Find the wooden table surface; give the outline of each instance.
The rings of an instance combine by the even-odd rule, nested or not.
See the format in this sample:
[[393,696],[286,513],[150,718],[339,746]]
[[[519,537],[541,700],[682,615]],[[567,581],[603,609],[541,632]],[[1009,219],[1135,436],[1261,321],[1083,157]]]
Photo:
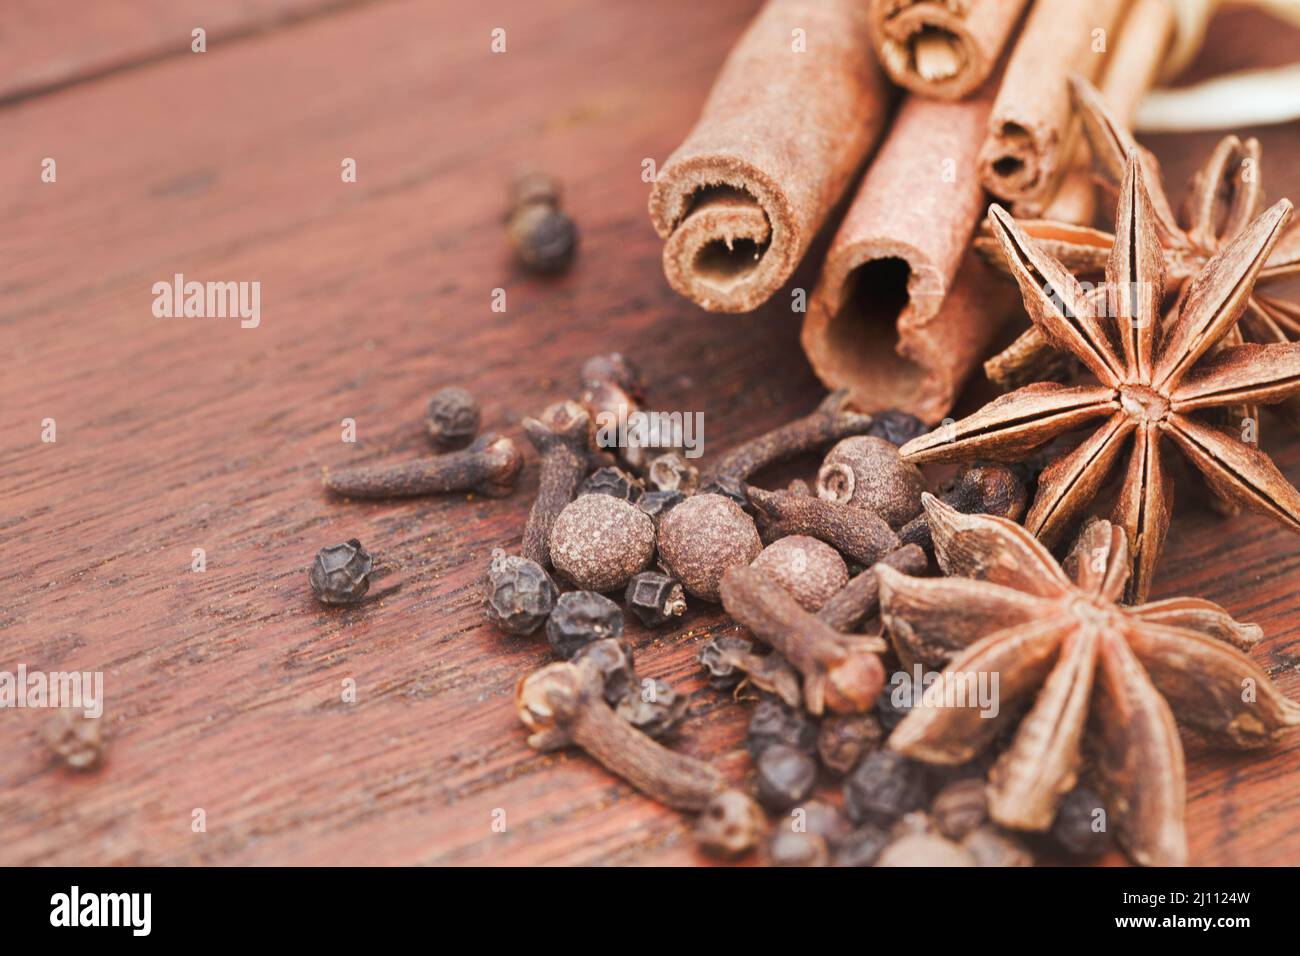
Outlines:
[[[823,392],[798,352],[797,324],[783,306],[740,317],[705,315],[667,289],[645,207],[642,158],[664,159],[691,125],[718,64],[759,0],[416,2],[111,0],[27,2],[0,11],[0,355],[0,670],[103,670],[110,749],[105,767],[85,775],[53,767],[38,735],[44,711],[5,710],[0,738],[0,864],[678,864],[699,862],[685,819],[642,798],[577,753],[541,756],[528,748],[510,700],[516,678],[550,659],[544,640],[505,637],[483,623],[478,583],[492,548],[517,546],[537,475],[532,455],[514,496],[347,504],[322,493],[320,469],[424,454],[422,403],[437,386],[460,382],[483,399],[485,426],[519,436],[518,419],[573,391],[578,363],[594,351],[623,350],[644,367],[654,406],[706,413],[705,447],[716,452],[813,406]],[[1259,518],[1221,519],[1185,484],[1156,595],[1200,594],[1263,626],[1268,638],[1254,654],[1292,697],[1300,698],[1297,538]],[[1272,751],[1248,755],[1189,749],[1188,830],[1195,864],[1295,863],[1300,857],[1300,733]],[[740,743],[748,711],[702,685],[695,656],[708,637],[731,627],[717,611],[695,609],[681,627],[652,635],[630,625],[641,672],[698,692],[679,744],[740,782],[750,767]],[[575,268],[558,280],[532,280],[512,267],[501,227],[503,181],[522,163],[561,172],[583,240]],[[155,319],[151,287],[173,277],[261,282],[261,327],[243,330],[235,319]],[[371,601],[355,609],[324,610],[311,599],[304,572],[318,547],[357,536],[377,555]],[[1197,70],[1207,73],[1293,57],[1298,34],[1237,14],[1222,21]],[[1262,128],[1268,196],[1300,195],[1300,129]],[[1216,135],[1151,138],[1176,194]],[[1300,442],[1268,418],[1263,441],[1292,480],[1300,479]],[[489,53],[490,30],[507,29],[507,54]],[[208,53],[190,52],[190,30],[206,27]],[[356,444],[340,441],[342,418],[357,421]],[[508,313],[490,311],[494,288],[507,290]],[[340,181],[345,157],[357,160],[358,183]],[[57,182],[40,181],[43,158],[57,160]],[[57,442],[40,441],[45,418],[56,420]],[[357,682],[356,704],[340,699],[346,679]],[[193,549],[205,549],[206,571],[191,571]],[[810,286],[815,260],[793,282]],[[190,827],[201,807],[207,832]]]

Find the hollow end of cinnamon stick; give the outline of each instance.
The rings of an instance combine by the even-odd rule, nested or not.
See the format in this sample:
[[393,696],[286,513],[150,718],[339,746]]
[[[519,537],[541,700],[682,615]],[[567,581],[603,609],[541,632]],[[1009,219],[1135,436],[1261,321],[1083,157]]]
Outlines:
[[958,391],[1007,317],[1014,313],[1014,291],[972,254],[965,257],[946,295],[942,280],[920,250],[879,242],[866,242],[844,250],[836,263],[829,263],[820,294],[812,299],[802,330],[801,343],[815,373],[828,388],[847,388],[856,407],[867,409],[898,408],[933,424],[950,411]]
[[791,233],[795,231],[794,213],[785,194],[762,170],[740,158],[718,155],[692,157],[675,166],[672,178],[652,194],[651,216],[664,240],[663,263],[666,279],[675,291],[711,311],[742,312],[754,310],[778,290],[797,265]]
[[888,118],[890,94],[871,47],[864,0],[768,0],[727,57],[693,129],[657,171],[649,199],[650,218],[664,244],[663,265],[667,280],[675,291],[712,312],[747,312],[767,301],[789,278],[864,161]]
[[871,4],[872,40],[883,67],[892,80],[907,89],[928,97],[950,100],[962,99],[979,88],[990,75],[1022,11],[1025,0],[976,0],[968,4],[951,4],[934,0],[900,3],[895,0],[875,0]]

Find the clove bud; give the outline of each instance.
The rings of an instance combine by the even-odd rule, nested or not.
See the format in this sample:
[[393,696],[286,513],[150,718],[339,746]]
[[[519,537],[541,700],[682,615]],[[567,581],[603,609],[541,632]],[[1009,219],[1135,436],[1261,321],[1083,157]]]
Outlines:
[[884,642],[876,638],[840,634],[816,616],[808,612],[783,588],[762,572],[749,567],[732,567],[722,578],[721,595],[724,606],[730,615],[783,655],[804,677],[804,704],[809,713],[820,716],[826,708],[835,713],[865,712],[873,707],[884,682],[884,671],[878,655],[886,648]]
[[585,664],[555,663],[521,679],[516,687],[516,704],[520,719],[530,730],[529,744],[540,751],[549,751],[575,744],[608,770],[621,777],[652,799],[677,809],[699,811],[705,807],[713,796],[725,789],[725,781],[715,768],[703,761],[670,751],[617,716],[603,698],[603,680],[597,668]]

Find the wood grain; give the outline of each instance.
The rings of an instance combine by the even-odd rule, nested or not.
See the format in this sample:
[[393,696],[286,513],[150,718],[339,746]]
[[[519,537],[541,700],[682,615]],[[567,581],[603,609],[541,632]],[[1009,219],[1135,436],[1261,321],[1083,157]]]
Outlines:
[[[703,315],[667,290],[645,207],[642,159],[662,160],[691,125],[714,72],[758,0],[655,4],[489,2],[370,4],[247,34],[202,56],[166,57],[4,106],[7,149],[0,153],[0,352],[0,668],[104,670],[110,751],[104,768],[82,776],[52,767],[38,736],[41,711],[4,711],[0,748],[0,864],[675,864],[699,862],[684,817],[650,803],[576,753],[541,756],[528,748],[510,702],[516,678],[549,659],[544,642],[504,637],[482,623],[477,583],[492,548],[517,546],[537,471],[531,458],[515,496],[345,503],[325,495],[321,468],[423,455],[422,402],[441,384],[462,383],[484,400],[484,425],[519,436],[518,419],[573,391],[578,364],[592,352],[620,348],[644,366],[656,406],[706,414],[705,447],[713,453],[812,407],[822,393],[798,352],[798,323],[783,293],[753,317]],[[1296,538],[1253,517],[1223,522],[1190,482],[1180,492],[1158,596],[1203,593],[1269,635],[1255,656],[1297,698],[1300,627],[1292,611],[1300,564]],[[1194,751],[1189,761],[1189,829],[1195,863],[1288,863],[1300,854],[1300,739],[1262,755]],[[653,635],[630,626],[641,672],[698,692],[678,746],[742,780],[750,764],[739,743],[749,713],[701,684],[695,659],[699,646],[730,623],[697,607],[680,628]],[[500,222],[505,178],[524,162],[561,172],[583,242],[573,271],[556,280],[527,279],[512,267]],[[155,319],[151,286],[180,272],[190,279],[262,282],[262,325],[242,330],[234,319]],[[317,548],[355,535],[377,555],[371,602],[330,612],[311,601],[305,571]],[[1294,127],[1263,132],[1268,195],[1300,195],[1300,137]],[[1152,139],[1177,184],[1205,150],[1205,136]],[[1264,440],[1291,479],[1300,479],[1300,444],[1269,419]],[[1277,29],[1264,37],[1216,32],[1216,45],[1295,42]],[[489,30],[507,28],[508,53],[489,53]],[[42,157],[57,158],[58,183],[39,181]],[[359,183],[340,182],[342,158],[357,158]],[[342,418],[357,420],[357,444],[340,442]],[[492,289],[507,290],[508,313],[490,311]],[[40,442],[42,419],[57,420],[57,443]],[[192,548],[206,549],[207,571],[190,571]],[[357,703],[341,702],[343,680],[356,680]],[[816,273],[806,264],[792,283],[809,289]],[[207,832],[191,832],[194,809],[206,811]],[[496,809],[506,811],[506,832],[491,829]]]

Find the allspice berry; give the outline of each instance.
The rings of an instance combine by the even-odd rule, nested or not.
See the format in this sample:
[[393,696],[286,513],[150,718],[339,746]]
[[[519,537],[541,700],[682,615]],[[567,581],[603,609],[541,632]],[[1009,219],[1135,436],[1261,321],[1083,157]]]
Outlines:
[[897,529],[921,512],[921,495],[926,489],[923,477],[916,466],[901,459],[897,446],[882,438],[855,435],[836,444],[827,455],[818,474],[816,488],[818,496],[823,499],[849,504],[875,512],[893,528]]
[[600,592],[624,588],[632,576],[646,567],[653,557],[655,546],[655,526],[649,516],[627,501],[605,494],[587,494],[579,497],[565,507],[554,521],[549,540],[550,557],[555,570],[581,589]]
[[849,576],[846,564],[838,552],[828,544],[806,535],[791,535],[775,541],[764,549],[752,563],[753,567],[763,571],[788,591],[804,609],[816,613],[828,599],[848,583]]
[[660,557],[669,570],[683,585],[689,593],[708,601],[719,602],[719,584],[724,573],[733,566],[750,564],[763,549],[754,521],[732,499],[716,494],[697,494],[680,503],[660,519],[658,539]]

